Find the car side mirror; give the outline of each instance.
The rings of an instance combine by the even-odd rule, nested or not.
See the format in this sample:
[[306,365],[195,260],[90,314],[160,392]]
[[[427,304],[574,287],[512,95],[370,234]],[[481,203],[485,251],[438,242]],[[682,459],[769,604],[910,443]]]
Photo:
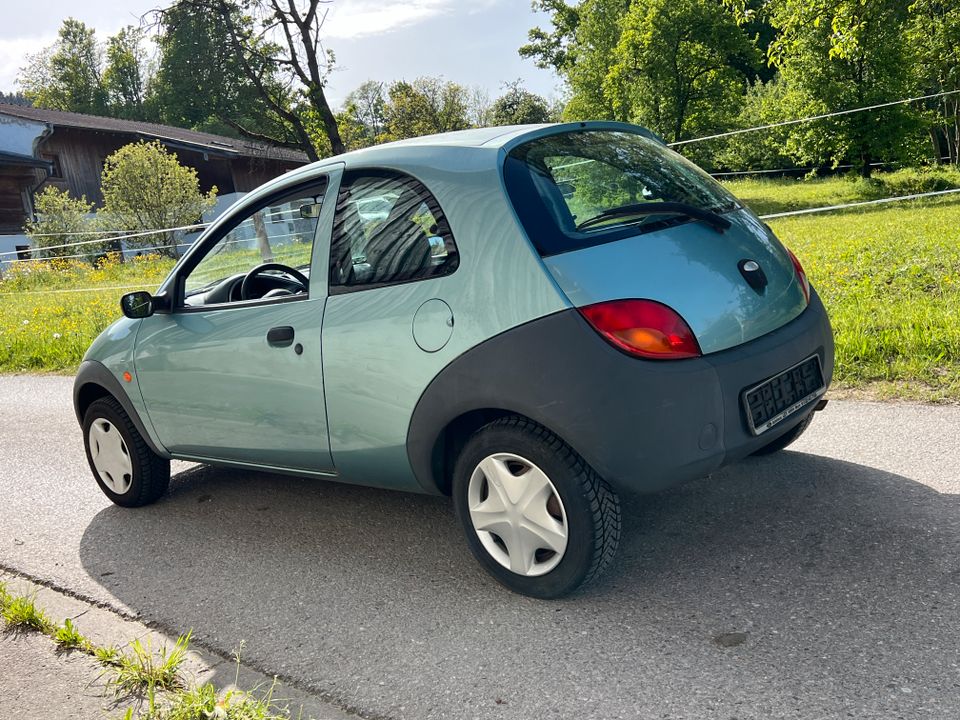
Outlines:
[[138,291],[123,295],[120,302],[122,311],[126,317],[134,319],[146,318],[152,315],[154,311],[154,305],[153,298],[149,292],[143,291]]
[[300,206],[299,210],[301,218],[306,219],[314,219],[319,217],[321,209],[321,203],[311,203],[309,204],[305,204]]

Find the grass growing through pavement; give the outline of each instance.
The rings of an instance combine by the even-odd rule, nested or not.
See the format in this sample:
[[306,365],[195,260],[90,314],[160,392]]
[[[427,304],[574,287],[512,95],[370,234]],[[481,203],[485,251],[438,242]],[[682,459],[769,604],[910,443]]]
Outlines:
[[26,596],[11,597],[4,592],[5,597],[1,615],[6,627],[11,630],[34,630],[46,634],[51,634],[55,629],[54,623],[47,617],[43,611],[37,608],[32,597]]
[[[168,704],[157,704],[153,697],[148,698],[148,709],[140,715],[140,720],[289,720],[290,714],[288,707],[279,705],[273,698],[273,693],[276,683],[260,698],[254,693],[233,688],[218,693],[215,687],[208,682],[177,693]],[[129,708],[123,720],[132,720],[136,717],[133,708]]]
[[117,698],[140,696],[146,701],[126,710],[123,720],[290,720],[291,715],[287,706],[280,705],[273,697],[276,681],[264,692],[242,690],[236,687],[239,678],[240,656],[236,653],[237,675],[233,687],[220,692],[210,683],[195,685],[188,684],[180,673],[187,656],[191,633],[179,637],[169,652],[165,646],[156,652],[138,639],[129,644],[130,650],[124,654],[117,647],[97,647],[80,633],[69,618],[61,625],[55,625],[36,605],[32,596],[11,594],[5,583],[0,582],[0,619],[8,631],[36,631],[51,637],[61,650],[76,650],[92,656],[104,667],[107,683]]
[[92,650],[92,645],[88,639],[79,632],[71,620],[67,617],[62,626],[57,627],[53,635],[53,640],[61,651],[80,650],[90,654]]
[[109,675],[108,684],[119,697],[135,694],[142,691],[169,690],[181,689],[184,685],[180,670],[187,656],[191,634],[188,633],[177,638],[172,651],[163,646],[158,652],[154,652],[148,640],[146,644],[137,639],[131,643],[129,652],[118,655],[105,672]]

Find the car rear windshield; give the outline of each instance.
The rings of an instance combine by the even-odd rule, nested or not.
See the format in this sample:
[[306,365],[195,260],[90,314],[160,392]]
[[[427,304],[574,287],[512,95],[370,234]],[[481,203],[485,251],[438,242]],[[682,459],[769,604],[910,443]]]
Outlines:
[[543,137],[520,145],[510,151],[505,161],[504,176],[507,191],[524,228],[541,255],[546,256],[597,245],[690,221],[690,215],[653,213],[645,215],[636,205],[644,203],[680,203],[702,210],[721,213],[737,208],[736,200],[712,178],[693,164],[655,140],[636,133],[610,130],[582,130]]

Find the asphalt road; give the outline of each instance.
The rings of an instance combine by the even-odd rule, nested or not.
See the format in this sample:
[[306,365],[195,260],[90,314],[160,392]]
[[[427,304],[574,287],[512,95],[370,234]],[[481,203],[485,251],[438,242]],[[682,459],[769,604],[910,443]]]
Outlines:
[[245,658],[263,669],[290,677],[372,718],[724,718],[951,718],[960,712],[960,408],[832,401],[793,451],[750,461],[657,496],[625,499],[625,532],[618,559],[603,581],[571,599],[546,603],[509,594],[489,579],[469,556],[447,500],[266,475],[182,465],[166,498],[148,509],[124,510],[110,505],[90,478],[70,403],[71,379],[52,377],[0,377],[0,564],[70,589],[173,630],[192,628],[203,641],[228,652],[245,639]]

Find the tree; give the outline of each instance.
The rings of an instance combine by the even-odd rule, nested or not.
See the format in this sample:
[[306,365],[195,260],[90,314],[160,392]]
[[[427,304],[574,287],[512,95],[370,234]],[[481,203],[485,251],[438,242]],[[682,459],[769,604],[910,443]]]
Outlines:
[[21,92],[12,92],[8,93],[4,92],[0,92],[0,102],[8,104],[23,106],[27,107],[32,106],[32,101]]
[[345,150],[337,122],[326,98],[324,88],[335,61],[333,53],[324,49],[319,39],[326,15],[327,0],[178,0],[172,6],[159,12],[159,18],[174,9],[188,13],[213,14],[222,28],[227,50],[244,78],[283,130],[283,136],[254,131],[238,124],[236,129],[246,137],[288,146],[295,144],[313,160],[320,159],[320,149],[303,115],[310,115],[323,132],[329,151],[337,155]]
[[604,80],[608,73],[612,56],[620,40],[621,21],[631,6],[631,0],[583,0],[571,7],[563,0],[534,0],[533,9],[551,14],[552,31],[535,28],[528,33],[530,42],[519,49],[521,57],[533,58],[540,67],[554,69],[569,85],[570,97],[564,112],[564,118],[571,120],[615,117],[614,107],[604,91]]
[[[95,238],[95,234],[87,234],[93,227],[89,214],[93,212],[94,204],[87,202],[85,196],[78,199],[71,198],[68,192],[49,185],[35,197],[36,220],[30,220],[26,223],[25,232],[30,239],[34,247],[39,249],[38,257],[61,257],[76,254],[76,248],[62,246],[88,241]],[[91,246],[98,247],[99,243],[82,246],[83,253],[90,252]]]
[[491,109],[491,124],[496,125],[504,125],[546,123],[553,120],[551,109],[547,100],[541,96],[530,92],[522,87],[520,79],[506,85],[506,92],[495,101]]
[[671,140],[689,137],[694,133],[715,129],[734,117],[749,81],[756,79],[760,59],[753,40],[737,22],[737,16],[715,0],[583,0],[571,6],[564,0],[536,0],[533,9],[550,13],[552,30],[534,29],[529,32],[530,42],[519,49],[521,56],[534,58],[539,66],[553,68],[565,79],[571,93],[563,114],[569,120],[601,118],[641,122]]
[[725,127],[736,114],[746,89],[748,77],[739,68],[752,67],[760,62],[756,48],[730,12],[713,0],[649,0],[633,4],[620,23],[621,33],[603,84],[604,93],[613,107],[617,118],[645,125],[673,143]]
[[[712,159],[714,165],[736,171],[751,170],[767,170],[791,167],[795,160],[787,151],[791,128],[787,126],[740,134],[698,145],[714,152]],[[748,88],[739,113],[732,125],[737,128],[751,128],[791,119],[785,115],[785,97],[789,89],[778,75],[767,82],[757,81]]]
[[119,118],[144,120],[144,102],[147,73],[146,66],[146,52],[143,46],[143,30],[129,25],[108,39],[106,53],[106,66],[103,76],[103,85],[107,95],[107,103],[112,115]]
[[28,65],[20,69],[18,81],[26,96],[38,107],[94,114],[105,114],[107,99],[101,76],[101,49],[95,37],[95,30],[72,18],[67,18],[60,27],[57,40],[54,45],[28,57]]
[[[100,214],[102,220],[114,227],[134,232],[182,226],[199,222],[203,212],[214,205],[217,191],[215,187],[206,196],[200,192],[196,171],[179,163],[176,155],[167,151],[158,141],[142,142],[123,146],[105,160],[101,183],[104,197],[104,207]],[[171,231],[158,235],[151,235],[127,241],[134,247],[164,246],[168,254],[176,256],[176,233]]]
[[467,90],[461,85],[435,77],[420,77],[412,82],[400,81],[391,85],[388,91],[388,101],[385,107],[387,138],[393,140],[464,129],[469,128],[468,107],[469,99]]
[[384,83],[372,80],[368,80],[352,91],[346,96],[343,110],[339,116],[338,121],[345,146],[351,149],[367,147],[381,142],[386,128],[386,99],[384,95]]
[[[939,0],[916,0],[910,7],[911,16],[907,36],[909,45],[916,52],[916,61],[913,67],[917,84],[925,95],[960,90],[960,4]],[[960,94],[955,93],[929,101],[928,106],[935,118],[930,127],[930,135],[935,161],[947,160],[957,164],[960,151]]]
[[466,94],[467,118],[470,125],[477,127],[485,127],[493,124],[492,119],[492,104],[489,93],[483,86],[473,86],[466,88]]
[[[910,73],[913,59],[906,35],[907,5],[901,0],[773,0],[768,7],[772,24],[781,32],[770,48],[770,58],[779,70],[788,89],[782,106],[795,117],[802,117],[876,104],[909,96],[912,89]],[[913,159],[923,122],[917,111],[905,104],[871,111],[840,116],[797,126],[790,133],[789,148],[798,160],[815,164],[830,162],[835,164],[849,158],[862,176],[869,178],[874,160]]]
[[[248,79],[244,69],[235,56],[230,36],[223,24],[219,10],[208,4],[177,2],[155,15],[156,41],[159,51],[158,71],[150,84],[148,100],[150,118],[164,123],[232,136],[244,136],[265,139],[284,146],[299,148],[300,142],[274,114]],[[281,83],[270,67],[261,65],[255,69],[263,84],[279,94]],[[243,16],[238,7],[234,9],[234,22],[243,34],[252,33],[252,19]]]

